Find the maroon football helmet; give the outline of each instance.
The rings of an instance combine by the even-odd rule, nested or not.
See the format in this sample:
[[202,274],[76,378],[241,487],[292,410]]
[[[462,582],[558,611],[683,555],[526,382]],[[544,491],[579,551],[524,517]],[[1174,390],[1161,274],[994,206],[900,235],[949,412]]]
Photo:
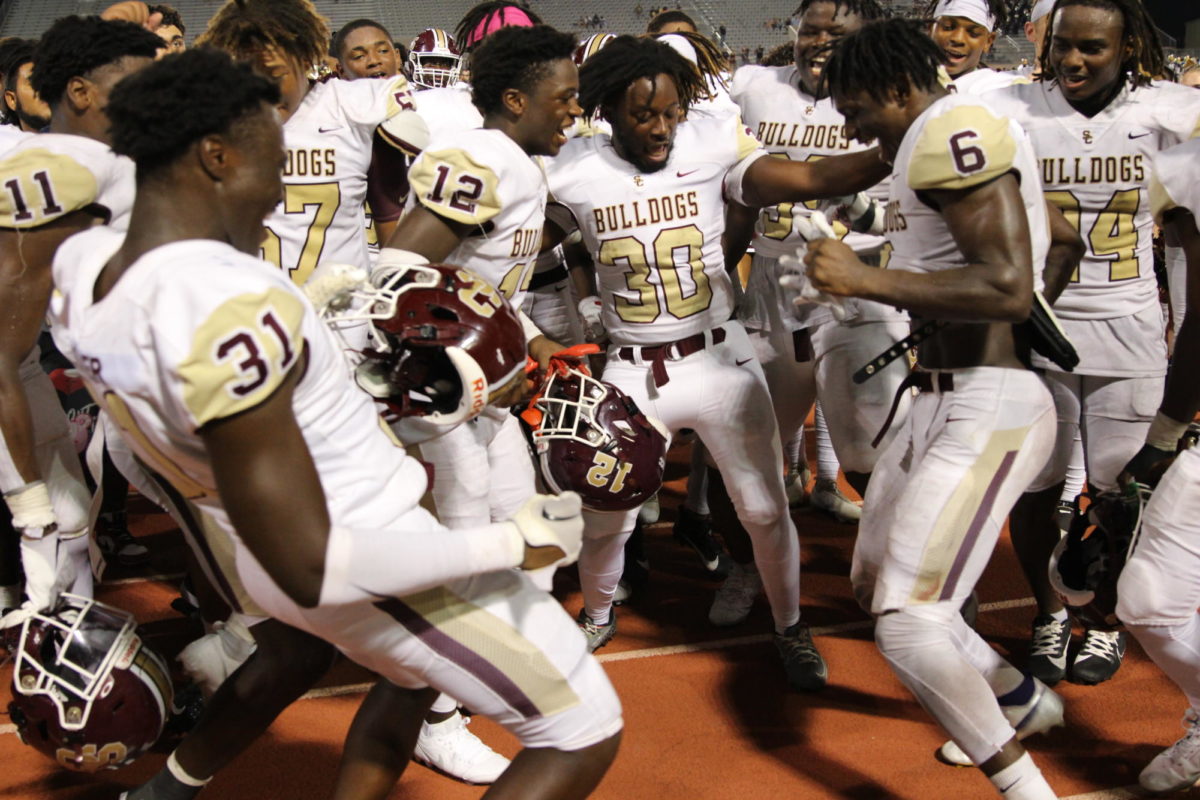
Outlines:
[[1090,629],[1112,630],[1122,626],[1116,614],[1118,580],[1139,533],[1142,513],[1149,492],[1136,491],[1131,494],[1119,491],[1105,491],[1093,497],[1086,512],[1076,515],[1068,532],[1054,549],[1049,566],[1049,575],[1052,586],[1065,606]]
[[437,425],[456,424],[476,416],[487,404],[491,396],[523,377],[527,358],[524,329],[514,310],[498,291],[474,272],[451,265],[432,264],[379,269],[371,276],[372,289],[356,293],[358,310],[339,315],[340,320],[367,319],[371,324],[371,343],[355,373],[360,386],[400,417],[420,416]]
[[623,511],[638,507],[661,488],[668,437],[660,423],[645,416],[633,400],[616,387],[597,380],[579,368],[564,368],[552,371],[534,406],[543,414],[533,433],[542,473],[547,483],[555,492],[574,491],[580,494],[584,506],[595,511]]
[[419,89],[439,88],[454,85],[459,79],[462,59],[461,52],[452,36],[443,29],[430,28],[423,31],[412,40],[406,63],[406,76]]
[[574,52],[573,59],[577,66],[581,66],[592,56],[612,41],[616,39],[615,35],[611,33],[598,33],[590,35],[581,41]]
[[137,636],[135,618],[123,610],[76,595],[64,594],[49,612],[35,614],[23,623],[16,652],[13,681],[13,698],[8,710],[22,740],[69,769],[87,772],[117,768],[130,763],[157,742],[170,711],[173,695],[167,664]]

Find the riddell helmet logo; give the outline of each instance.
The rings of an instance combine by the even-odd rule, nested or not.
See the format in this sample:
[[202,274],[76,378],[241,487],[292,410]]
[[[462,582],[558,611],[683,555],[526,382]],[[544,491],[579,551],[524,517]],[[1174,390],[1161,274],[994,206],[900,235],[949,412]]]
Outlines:
[[486,404],[485,389],[486,389],[485,382],[482,378],[472,380],[470,388],[471,402],[471,413],[475,414],[481,411]]

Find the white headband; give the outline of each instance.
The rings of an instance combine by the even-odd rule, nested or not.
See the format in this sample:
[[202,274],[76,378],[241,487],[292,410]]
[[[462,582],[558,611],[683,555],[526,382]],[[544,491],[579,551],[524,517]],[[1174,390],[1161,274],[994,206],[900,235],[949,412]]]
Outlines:
[[986,0],[939,0],[934,13],[935,18],[944,16],[963,17],[986,28],[989,32],[994,31],[996,21]]
[[1050,14],[1055,4],[1055,0],[1037,0],[1030,13],[1030,21],[1034,22]]
[[657,37],[657,40],[669,46],[682,56],[693,64],[697,64],[698,60],[696,51],[693,45],[683,36],[675,34],[667,34]]

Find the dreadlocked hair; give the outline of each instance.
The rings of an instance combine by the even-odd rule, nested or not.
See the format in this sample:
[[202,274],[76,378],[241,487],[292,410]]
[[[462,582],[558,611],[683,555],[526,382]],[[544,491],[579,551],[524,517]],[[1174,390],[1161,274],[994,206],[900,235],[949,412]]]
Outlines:
[[138,25],[123,21],[107,21],[95,16],[86,17],[70,16],[58,19],[43,35],[34,53],[34,68],[30,78],[31,86],[43,101],[53,108],[61,99],[71,78],[85,76],[97,69],[129,56],[153,58],[163,43],[162,39]]
[[254,58],[266,48],[273,48],[292,58],[307,70],[323,61],[330,41],[330,33],[327,21],[316,9],[310,0],[227,0],[210,21],[207,29],[197,40],[196,45],[215,47],[230,54],[236,59],[242,60]]
[[20,69],[24,64],[33,62],[38,41],[31,39],[23,39],[14,37],[5,41],[0,47],[0,77],[6,90],[16,91],[16,84]]
[[[1006,3],[1002,0],[986,0],[988,7],[996,22],[993,30],[999,32],[1007,25],[1009,12]],[[925,12],[925,16],[932,22],[936,17],[936,10],[939,0],[928,0]]]
[[138,182],[173,163],[197,141],[208,135],[227,133],[241,120],[266,106],[273,107],[280,101],[279,89],[274,82],[254,73],[251,65],[235,63],[224,51],[203,47],[167,57],[124,79],[112,90],[106,112],[111,122],[112,150],[136,161]]
[[1046,55],[1051,52],[1054,29],[1053,23],[1059,9],[1071,6],[1083,6],[1118,12],[1122,15],[1123,29],[1122,43],[1129,48],[1129,55],[1122,61],[1121,68],[1134,88],[1148,85],[1155,76],[1163,75],[1167,67],[1166,58],[1153,21],[1140,0],[1057,0],[1050,14],[1043,42],[1043,61],[1047,63],[1043,72],[1054,81],[1058,81]]
[[576,45],[574,37],[544,24],[531,27],[505,27],[488,36],[472,54],[473,102],[484,114],[495,113],[503,109],[503,92],[511,87],[531,95],[536,84],[549,74],[552,62],[572,58]]
[[710,96],[706,80],[695,66],[669,46],[653,38],[637,37],[621,35],[587,61],[580,70],[580,104],[585,118],[591,119],[616,106],[630,85],[641,79],[653,82],[658,75],[666,75],[675,83],[683,109],[687,109],[697,101]]
[[854,14],[858,16],[865,22],[871,22],[889,18],[891,14],[876,0],[803,0],[791,16],[800,18],[814,3],[827,2],[835,4],[835,15],[839,10],[849,14]]
[[925,23],[917,20],[890,19],[869,24],[836,42],[821,79],[832,96],[844,96],[859,91],[866,91],[875,102],[886,103],[892,93],[899,98],[906,98],[913,89],[932,91],[939,87],[939,68],[942,64],[942,52],[925,32]]
[[454,39],[464,54],[479,46],[483,40],[472,41],[473,33],[482,26],[486,28],[488,23],[495,21],[505,23],[507,9],[516,9],[522,12],[535,26],[543,24],[543,20],[525,4],[511,0],[488,0],[469,9],[459,23],[454,33]]
[[700,34],[683,31],[678,31],[673,33],[650,34],[653,38],[657,39],[663,36],[676,36],[684,38],[692,47],[696,56],[696,67],[704,77],[725,88],[726,84],[724,77],[727,61],[723,50],[708,38]]
[[365,28],[375,28],[383,32],[388,41],[392,41],[392,36],[385,26],[371,19],[361,18],[352,21],[341,27],[333,36],[330,51],[331,55],[341,61],[346,38],[354,31]]

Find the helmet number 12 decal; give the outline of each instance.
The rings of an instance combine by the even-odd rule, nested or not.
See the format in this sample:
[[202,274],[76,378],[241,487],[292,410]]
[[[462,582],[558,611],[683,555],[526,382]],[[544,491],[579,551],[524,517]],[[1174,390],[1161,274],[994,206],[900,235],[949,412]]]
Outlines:
[[622,462],[610,455],[601,451],[595,451],[593,461],[593,465],[586,474],[586,479],[589,484],[598,488],[607,487],[612,494],[619,494],[624,488],[625,480],[632,466],[631,462]]

